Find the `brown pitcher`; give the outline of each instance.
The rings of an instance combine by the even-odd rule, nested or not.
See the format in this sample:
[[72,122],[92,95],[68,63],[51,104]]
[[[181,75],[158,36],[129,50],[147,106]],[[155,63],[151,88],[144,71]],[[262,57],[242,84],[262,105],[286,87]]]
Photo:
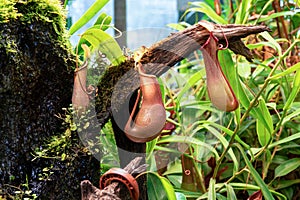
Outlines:
[[208,24],[201,20],[200,24],[210,32],[210,36],[207,41],[203,46],[201,50],[203,54],[204,62],[206,71],[207,83],[207,88],[209,97],[213,105],[217,108],[224,111],[232,111],[238,108],[239,104],[237,99],[228,81],[223,72],[218,59],[218,39],[214,36],[212,31],[213,29],[210,24]]
[[89,104],[89,97],[86,88],[87,67],[87,61],[84,61],[86,62],[79,68],[76,68],[76,70],[74,74],[74,83],[72,99],[72,103],[74,111],[80,116],[83,112],[85,112]]
[[135,104],[133,110],[125,127],[125,133],[128,138],[133,141],[138,143],[142,143],[150,141],[157,137],[161,132],[165,124],[166,120],[166,112],[164,107],[161,93],[159,85],[157,80],[155,76],[146,74],[145,73],[142,67],[142,64],[138,63],[138,68],[140,80],[140,91],[138,92],[142,94],[142,102],[139,111],[134,120],[132,118],[138,105],[139,99],[139,94]]

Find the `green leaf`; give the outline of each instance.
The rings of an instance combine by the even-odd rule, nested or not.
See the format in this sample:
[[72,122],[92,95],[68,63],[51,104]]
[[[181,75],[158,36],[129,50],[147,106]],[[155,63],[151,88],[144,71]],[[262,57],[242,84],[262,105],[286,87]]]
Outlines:
[[259,76],[265,72],[267,71],[270,72],[271,70],[270,66],[269,68],[270,63],[274,62],[275,61],[275,57],[270,57],[272,58],[267,59],[262,62],[255,59],[254,60],[254,64],[255,62],[256,66],[255,70],[251,73],[251,77],[254,79],[258,76]]
[[63,8],[65,9],[69,2],[69,0],[65,0],[64,3]]
[[[294,76],[293,86],[292,90],[285,104],[283,109],[285,110],[289,110],[289,109],[296,98],[299,94],[300,86],[300,69],[298,72],[297,70],[295,77]],[[298,63],[299,65],[300,67],[300,63]]]
[[227,200],[227,197],[224,196],[219,193],[216,194],[217,200]]
[[[215,129],[206,125],[203,125],[203,127],[204,127],[211,133],[216,137],[217,137],[224,147],[225,148],[227,148],[229,144],[225,137],[221,134]],[[230,156],[234,164],[234,172],[237,172],[239,167],[239,162],[238,162],[236,157],[231,147],[228,152],[228,153]]]
[[[294,81],[293,82],[293,87],[299,87],[300,83],[300,70],[297,70]],[[300,63],[296,64],[297,65]]]
[[266,123],[267,121],[267,125],[266,127],[264,121],[261,121],[260,118],[257,119],[256,128],[257,133],[259,142],[261,146],[265,146],[270,141],[272,132],[273,132],[273,123],[272,118],[267,108],[265,101],[262,99],[260,99],[259,102],[259,107],[265,120]]
[[[246,109],[249,107],[250,103],[250,99],[251,99],[255,98],[253,96],[248,90],[244,90],[244,86],[246,89],[246,85],[245,87],[244,84],[241,80],[239,81],[238,82],[239,100],[243,107]],[[273,124],[271,127],[271,123],[267,121],[267,120],[264,116],[263,112],[260,107],[260,106],[256,107],[253,107],[250,113],[255,119],[259,119],[262,124],[263,122],[263,126],[267,128],[270,133],[274,132],[273,131]],[[247,91],[247,94],[246,92]]]
[[149,172],[147,178],[147,186],[148,198],[150,199],[169,200],[175,200],[176,198],[175,192],[174,189],[168,180],[168,179],[165,178],[160,176],[156,173],[153,172]]
[[225,184],[227,192],[227,200],[236,200],[237,198],[234,191],[233,187],[229,184]]
[[236,18],[235,23],[236,24],[245,24],[249,16],[249,13],[251,9],[252,5],[252,0],[242,0],[237,10]]
[[69,32],[71,36],[73,34],[83,26],[97,14],[109,1],[110,0],[96,0],[92,6],[82,15],[78,21],[77,21],[71,26]]
[[259,35],[261,36],[269,42],[270,42],[271,45],[278,53],[280,57],[282,54],[282,49],[280,45],[278,43],[270,34],[270,33],[265,31],[265,32],[260,33]]
[[156,138],[146,143],[146,149],[147,157],[152,155],[153,152],[158,139],[159,138]]
[[264,46],[269,46],[270,43],[263,41],[262,42],[258,42],[253,44],[248,44],[246,45],[248,49],[249,48],[251,50],[258,48],[260,48]]
[[197,198],[197,200],[205,200],[203,199],[207,200],[208,198],[208,193],[204,193],[204,194]]
[[[183,193],[186,197],[186,198],[190,198],[195,199],[201,195],[201,193],[199,192],[194,192],[182,189],[176,189],[177,192]],[[206,199],[207,197],[207,192],[206,194]]]
[[275,178],[279,177],[284,176],[298,168],[300,165],[300,158],[295,158],[288,160],[281,164],[275,168]]
[[300,132],[295,134],[294,134],[290,136],[284,138],[273,143],[268,146],[269,150],[271,148],[273,148],[282,144],[295,140],[300,138]]
[[[74,52],[78,55],[82,55],[84,51],[83,50],[81,45],[84,44],[85,44],[89,47],[92,45],[85,39],[81,37],[76,48],[76,52]],[[95,25],[91,27],[88,29],[86,30],[95,29],[99,29],[104,31],[109,27],[105,26],[102,26],[98,24],[99,25]]]
[[287,11],[277,12],[267,16],[262,17],[257,21],[260,22],[261,22],[276,18],[282,16],[292,16],[300,12],[300,10],[296,9],[293,10],[295,11]]
[[184,30],[185,29],[190,26],[191,26],[191,25],[185,22],[182,22],[178,23],[173,23],[167,24],[167,26],[175,30],[180,31]]
[[98,49],[103,53],[106,55],[106,56],[114,66],[119,64],[124,61],[125,61],[125,57],[120,47],[113,37],[101,30],[96,28],[91,28],[84,32],[81,37],[82,38],[89,42],[91,46],[91,51]]
[[263,154],[262,165],[263,163],[262,170],[262,176],[265,177],[267,176],[269,170],[269,166],[272,162],[272,158],[270,157],[272,157],[271,152],[269,149],[266,149]]
[[203,67],[203,69],[193,74],[188,80],[184,86],[180,91],[177,96],[177,100],[180,101],[181,99],[187,91],[189,91],[198,81],[202,79],[202,78],[204,74],[205,70]]
[[228,49],[220,51],[218,51],[218,58],[224,74],[228,80],[234,92],[236,93],[238,89],[237,88],[237,81],[238,81],[237,77],[237,73],[236,71],[234,61],[233,63],[232,57]]
[[209,183],[208,194],[208,200],[216,200],[216,194],[215,185],[216,181],[215,179],[211,178]]
[[182,172],[182,167],[181,162],[179,159],[173,162],[168,165],[168,169],[165,173],[164,171],[163,177],[164,176],[175,174],[181,174]]
[[160,139],[157,144],[170,143],[181,143],[192,144],[202,146],[206,148],[212,152],[215,155],[216,159],[219,159],[219,156],[215,148],[214,148],[208,144],[199,140],[195,138],[184,136],[176,135],[172,135],[170,136],[165,136]]
[[249,62],[247,61],[246,60],[246,59],[241,58],[239,63],[238,72],[239,75],[244,78],[247,79],[251,76],[251,66]]
[[185,14],[189,12],[200,12],[205,14],[213,21],[218,24],[227,24],[227,21],[217,14],[214,9],[212,9],[209,5],[204,2],[193,2],[189,4],[197,7],[193,7],[186,10]]
[[271,200],[275,200],[270,191],[268,187],[264,182],[262,178],[261,178],[259,174],[253,166],[252,164],[245,153],[242,147],[238,144],[232,144],[235,145],[239,149],[242,155],[249,170],[251,175],[257,184],[260,188],[262,192],[265,199]]
[[[177,174],[169,175],[166,176],[170,182],[174,187],[175,188],[179,188],[181,187],[182,177],[181,173]],[[178,192],[179,192],[177,189],[175,190]]]
[[278,189],[276,190],[289,187],[295,184],[300,184],[300,179],[295,179],[293,180],[280,180],[277,182],[275,183],[277,183],[275,187],[275,189]]
[[[256,191],[262,189],[258,186],[249,184],[250,183],[230,183],[231,186],[236,190],[254,190]],[[275,195],[280,199],[288,200],[287,199],[283,194],[282,194],[271,189],[270,188],[270,192]]]
[[[203,122],[206,123],[207,123],[217,128],[218,128],[230,136],[232,136],[234,132],[234,131],[231,130],[217,123],[206,121]],[[250,150],[250,146],[243,141],[241,139],[238,135],[235,135],[235,140],[238,142],[244,147],[248,150],[249,148]]]
[[182,193],[178,192],[175,192],[176,198],[176,200],[187,200],[186,196]]
[[[300,62],[297,63],[291,67],[290,67],[282,72],[272,76],[268,79],[272,80],[275,80],[287,75],[288,75],[294,72],[299,70],[300,68]],[[299,82],[299,79],[298,80]]]
[[112,17],[108,15],[105,13],[101,13],[100,16],[99,16],[94,24],[94,25],[98,25],[100,26],[99,28],[104,31],[108,29],[112,20]]
[[293,118],[299,116],[300,114],[300,109],[297,109],[296,111],[290,114],[285,117],[284,118],[282,125],[283,124],[284,124],[289,121]]
[[[238,84],[239,80],[238,79],[238,74],[236,66],[235,68],[235,63],[233,62],[231,54],[229,50],[227,49],[218,52],[218,58],[223,72],[225,76],[229,82],[232,89],[238,101],[239,99],[239,95]],[[240,111],[240,106],[238,106],[238,107],[235,111],[236,121],[240,121],[239,120],[241,114]]]

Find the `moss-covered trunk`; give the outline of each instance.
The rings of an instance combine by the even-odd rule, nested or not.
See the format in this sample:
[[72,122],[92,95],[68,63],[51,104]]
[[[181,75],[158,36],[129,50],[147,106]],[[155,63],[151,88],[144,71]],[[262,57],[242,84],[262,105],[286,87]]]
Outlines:
[[[0,1],[0,139],[0,198],[5,193],[13,194],[15,190],[14,186],[25,189],[21,184],[28,182],[29,189],[41,199],[80,199],[80,181],[84,179],[94,180],[99,177],[97,173],[99,167],[96,159],[86,155],[69,160],[49,159],[40,158],[32,161],[34,150],[43,148],[44,143],[53,136],[63,133],[62,121],[54,116],[62,111],[63,107],[68,107],[71,102],[73,83],[73,75],[74,57],[71,52],[67,38],[65,34],[64,19],[59,1],[36,0],[22,1],[13,0],[9,1]],[[51,169],[48,179],[38,179],[46,168]],[[78,135],[73,134],[73,141],[79,144]]]

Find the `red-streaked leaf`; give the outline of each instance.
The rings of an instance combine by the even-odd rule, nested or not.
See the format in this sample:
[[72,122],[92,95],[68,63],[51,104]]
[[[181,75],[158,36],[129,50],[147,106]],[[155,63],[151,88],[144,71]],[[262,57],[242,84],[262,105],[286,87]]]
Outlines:
[[262,194],[261,190],[258,191],[253,193],[247,200],[262,200]]

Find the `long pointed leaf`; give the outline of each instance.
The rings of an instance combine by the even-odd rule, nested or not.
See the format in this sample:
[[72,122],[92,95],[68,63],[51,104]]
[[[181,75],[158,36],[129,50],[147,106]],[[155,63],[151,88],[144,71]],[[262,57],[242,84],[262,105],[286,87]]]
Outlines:
[[[248,91],[246,90],[244,90],[243,85],[244,85],[242,81],[240,81],[242,80],[238,81],[239,98],[240,102],[245,109],[246,109],[249,107],[251,99],[253,99],[254,98],[252,94]],[[259,119],[262,124],[263,122],[263,126],[266,127],[269,132],[272,133],[273,128],[274,127],[269,125],[271,125],[265,118],[262,111],[259,106],[257,107],[253,107],[250,113],[255,119]],[[244,86],[245,88],[247,87],[245,86]],[[245,92],[247,91],[247,93]]]
[[300,165],[300,158],[295,158],[288,160],[284,162],[275,168],[275,178],[279,177],[284,176],[298,168]]
[[[260,187],[255,185],[252,185],[248,183],[230,183],[231,186],[236,190],[260,190]],[[270,189],[270,192],[275,195],[280,199],[287,200],[287,199],[284,195],[280,193],[275,191],[275,190]]]
[[[208,123],[208,124],[220,129],[224,132],[230,136],[232,136],[234,132],[234,131],[231,130],[219,124],[213,122],[205,121],[204,122],[204,123]],[[248,150],[249,148],[250,150],[250,146],[243,141],[241,139],[238,135],[235,135],[235,140],[238,142],[244,147]]]
[[221,24],[227,24],[227,21],[218,15],[209,5],[204,2],[193,2],[189,5],[197,6],[198,7],[193,7],[187,10],[186,13],[191,12],[200,12],[206,14],[210,19],[216,23]]
[[285,117],[282,124],[284,124],[289,121],[293,118],[299,116],[300,114],[300,109],[297,109],[296,111],[290,114]]
[[292,90],[283,109],[286,110],[288,110],[291,106],[291,105],[294,101],[297,96],[298,94],[299,96],[300,86],[300,69],[298,72],[297,70],[295,77],[294,76],[293,86]]
[[[88,29],[87,30],[95,29],[99,29],[103,31],[107,30],[109,27],[112,19],[113,18],[105,13],[102,13],[98,18],[94,25]],[[81,37],[76,48],[76,53],[79,55],[83,54],[83,50],[81,46],[83,44],[85,44],[90,47],[90,43],[88,41]]]
[[228,184],[226,184],[227,196],[227,200],[236,200],[237,198],[235,194],[234,190],[232,186]]
[[287,11],[277,12],[267,16],[262,17],[257,21],[259,22],[268,21],[268,20],[276,18],[282,16],[292,16],[300,12],[300,10],[298,9],[293,10],[295,11]]
[[235,145],[240,151],[251,174],[253,178],[260,188],[265,198],[266,199],[271,200],[275,200],[268,187],[264,182],[260,175],[259,174],[253,166],[249,159],[248,158],[243,149],[239,144],[235,144]]
[[107,58],[111,61],[112,65],[117,65],[124,61],[126,59],[125,58],[121,49],[117,42],[115,41],[113,37],[101,30],[96,28],[91,28],[93,29],[88,29],[81,37],[86,40],[91,44],[91,50],[99,49],[101,52],[105,54]]
[[276,41],[270,34],[271,33],[269,33],[265,31],[265,32],[260,33],[259,35],[260,35],[269,42],[277,49],[275,49],[278,53],[280,57],[282,54],[282,49],[280,45]]
[[249,15],[250,9],[252,6],[252,0],[245,0],[241,1],[241,2],[239,6],[238,11],[236,15],[236,19],[235,24],[245,24],[247,20]]
[[[260,109],[261,110],[265,120],[268,124],[267,127],[263,124],[265,123],[260,120],[261,119],[257,119],[256,129],[258,137],[259,143],[262,145],[260,146],[265,146],[269,141],[271,139],[271,135],[273,131],[273,124],[271,116],[268,110],[264,100],[262,99],[258,100],[260,101],[259,105]],[[271,130],[268,129],[271,127]]]
[[[225,137],[222,135],[215,129],[206,125],[202,126],[204,127],[211,133],[216,137],[217,137],[224,147],[225,148],[227,148],[229,144]],[[239,165],[239,164],[235,155],[232,149],[230,148],[228,152],[228,153],[230,156],[234,164],[234,170],[233,168],[234,173],[238,171]]]
[[69,32],[71,36],[73,34],[83,26],[97,14],[109,1],[110,0],[96,0],[89,9],[81,16],[79,20],[74,23],[70,28]]
[[148,197],[150,199],[171,200],[175,200],[176,198],[175,192],[174,189],[170,183],[166,178],[160,176],[156,173],[152,172],[149,172],[147,177],[147,181]]
[[300,184],[300,179],[297,179],[293,180],[279,180],[277,184],[276,185],[276,189],[281,189],[289,187],[295,184]]
[[268,148],[273,148],[279,145],[295,140],[300,138],[300,132],[295,134],[294,134],[288,137],[284,138],[269,145]]
[[300,70],[300,62],[298,62],[298,63],[294,65],[291,67],[290,67],[282,72],[272,76],[273,77],[268,78],[271,80],[275,80],[287,75],[288,75],[294,72],[295,71],[296,71]]
[[184,94],[194,86],[192,85],[194,85],[200,80],[201,80],[205,72],[205,71],[204,67],[203,69],[195,73],[190,77],[185,85],[180,91],[181,92],[179,92],[177,97],[178,101],[180,101]]
[[216,200],[216,193],[215,186],[216,180],[212,178],[211,178],[209,183],[208,196],[208,200]]
[[181,143],[192,144],[201,146],[205,147],[209,150],[215,155],[216,159],[219,159],[219,156],[216,150],[210,145],[195,138],[185,136],[173,135],[171,136],[167,136],[163,137],[159,140],[157,144],[164,143],[172,143],[170,142],[177,143]]
[[99,16],[94,24],[95,25],[100,25],[100,29],[104,31],[108,29],[110,24],[112,20],[112,17],[108,15],[105,13],[101,13],[100,16]]

